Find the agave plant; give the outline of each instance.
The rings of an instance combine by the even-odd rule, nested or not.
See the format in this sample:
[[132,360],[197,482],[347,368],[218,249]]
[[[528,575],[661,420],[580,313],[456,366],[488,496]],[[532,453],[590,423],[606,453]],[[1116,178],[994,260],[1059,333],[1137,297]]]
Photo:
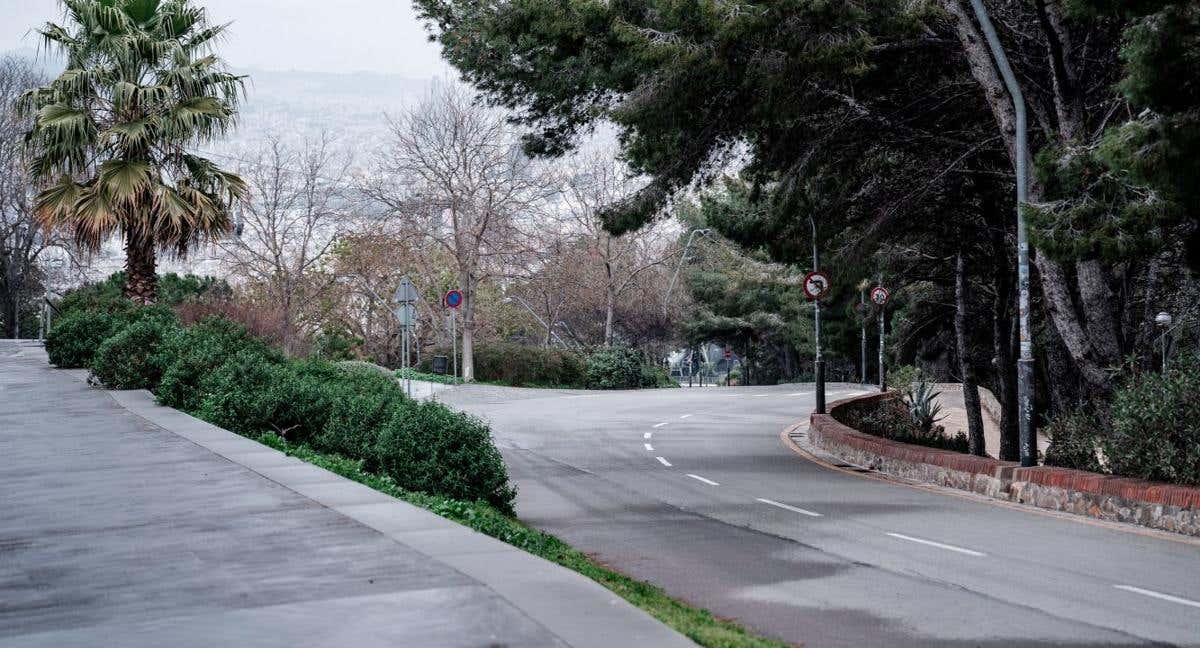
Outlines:
[[935,401],[941,392],[935,391],[933,385],[922,380],[906,393],[906,398],[913,423],[924,435],[931,432],[934,426],[941,418],[941,405]]
[[42,226],[69,231],[80,245],[95,250],[116,233],[123,237],[126,253],[126,296],[139,303],[152,303],[156,292],[156,253],[161,250],[184,256],[191,247],[230,230],[230,206],[246,194],[245,181],[188,149],[209,141],[233,128],[244,79],[228,72],[222,60],[211,52],[225,26],[209,24],[204,10],[187,0],[64,0],[66,24],[48,23],[38,30],[46,46],[63,52],[67,69],[49,84],[24,93],[17,108],[34,119],[26,140],[31,150],[31,175],[45,187],[36,199],[36,215]]

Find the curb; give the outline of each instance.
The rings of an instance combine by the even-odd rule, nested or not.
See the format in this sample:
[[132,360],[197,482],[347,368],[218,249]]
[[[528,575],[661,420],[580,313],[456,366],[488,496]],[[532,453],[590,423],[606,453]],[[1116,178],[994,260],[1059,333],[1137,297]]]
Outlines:
[[425,510],[168,407],[158,405],[148,390],[106,392],[123,408],[154,425],[186,439],[415,550],[484,585],[570,646],[578,648],[606,648],[613,645],[680,647],[695,647],[693,642],[610,591],[582,575]]

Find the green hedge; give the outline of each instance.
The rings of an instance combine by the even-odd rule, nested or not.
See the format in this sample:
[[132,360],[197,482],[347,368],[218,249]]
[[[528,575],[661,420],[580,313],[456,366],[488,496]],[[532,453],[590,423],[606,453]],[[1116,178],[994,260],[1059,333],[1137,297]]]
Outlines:
[[[516,386],[578,387],[584,386],[584,358],[579,354],[571,351],[524,346],[510,343],[492,343],[485,345],[478,345],[473,348],[474,380]],[[424,353],[417,369],[423,373],[432,373],[432,358],[437,355],[451,356],[451,350],[447,348],[438,348]]]
[[346,456],[395,481],[406,489],[459,499],[484,501],[510,514],[515,496],[504,464],[485,424],[473,417],[452,411],[440,404],[414,401],[405,397],[395,378],[370,368],[344,367],[321,359],[290,360],[228,319],[212,318],[185,329],[168,306],[134,307],[121,301],[75,297],[71,311],[55,325],[46,344],[59,366],[90,366],[95,376],[111,388],[150,388],[162,404],[181,409],[221,427],[253,438],[269,432],[295,443]]

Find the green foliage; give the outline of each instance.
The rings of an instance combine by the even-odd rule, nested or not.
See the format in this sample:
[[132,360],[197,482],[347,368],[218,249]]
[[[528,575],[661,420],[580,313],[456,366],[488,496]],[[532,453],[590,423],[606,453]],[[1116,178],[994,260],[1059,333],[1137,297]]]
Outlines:
[[449,375],[422,372],[411,369],[406,370],[398,369],[394,373],[397,379],[402,379],[407,378],[412,380],[451,385],[456,384],[461,384],[462,380]]
[[917,424],[914,414],[903,400],[892,398],[840,407],[837,416],[839,422],[862,432],[900,442],[966,453],[970,450],[967,435],[960,431],[951,437],[946,436],[944,427],[932,424],[928,430],[924,429]]
[[589,355],[586,365],[586,384],[589,389],[633,389],[659,386],[662,377],[652,371],[653,367],[644,370],[648,363],[639,351],[622,345],[598,348]]
[[[53,321],[51,329],[47,335],[45,346],[51,363],[62,368],[80,368],[90,366],[96,352],[102,342],[118,330],[125,321],[127,316],[125,310],[110,311],[103,309],[90,310],[85,308],[75,307],[64,315]],[[132,303],[124,302],[121,308],[132,308]]]
[[941,392],[934,391],[934,386],[930,383],[921,380],[914,386],[905,392],[909,413],[913,423],[922,435],[928,435],[933,429],[935,423],[945,417],[941,416],[941,405],[935,401]]
[[903,394],[907,394],[911,391],[918,385],[929,381],[921,369],[912,365],[900,365],[893,369],[889,369],[887,373],[887,381],[889,388],[893,389]]
[[1133,372],[1114,395],[1107,415],[1110,427],[1101,440],[1101,447],[1109,470],[1116,475],[1200,486],[1200,419],[1197,415],[1196,399],[1200,391],[1200,355],[1193,354],[1178,359],[1167,375],[1145,372]]
[[710,648],[785,648],[782,643],[752,634],[733,622],[716,618],[708,612],[670,598],[659,588],[615,572],[555,537],[524,525],[517,519],[482,501],[471,502],[402,489],[391,477],[368,470],[362,461],[314,451],[311,447],[291,445],[274,434],[266,434],[257,439],[264,444],[384,493],[422,507],[458,523],[575,571],[597,582],[703,646]]
[[128,322],[100,344],[90,365],[93,374],[105,385],[117,389],[150,389],[157,386],[170,358],[164,351],[174,336],[180,334],[180,322],[172,309],[160,305],[140,307],[130,315]]
[[327,421],[319,434],[312,438],[311,443],[314,447],[323,451],[360,458],[370,470],[378,469],[377,441],[381,432],[388,424],[404,399],[404,395],[394,380],[387,375],[364,369],[349,370],[346,376],[337,383],[337,396],[332,398]]
[[243,350],[278,361],[282,361],[282,354],[269,348],[266,343],[250,336],[245,328],[228,319],[220,317],[210,317],[197,324],[186,329],[173,339],[168,354],[172,359],[164,371],[162,379],[155,393],[160,404],[190,412],[199,409],[201,396],[200,389],[202,378],[218,368],[229,358]]
[[1044,456],[1044,465],[1098,472],[1103,472],[1098,457],[1098,444],[1104,424],[1097,414],[1101,407],[1096,405],[1086,405],[1060,414],[1049,421],[1045,431],[1051,440]]
[[318,358],[331,361],[354,360],[357,356],[355,351],[363,345],[363,339],[349,334],[344,331],[333,328],[327,327],[317,336],[314,344],[313,355]]
[[506,467],[498,451],[492,443],[488,427],[476,418],[452,411],[439,403],[404,400],[393,408],[391,419],[379,433],[372,455],[381,472],[389,476],[406,489],[440,494],[459,499],[485,501],[510,514],[516,491],[509,486]]
[[[578,353],[565,350],[526,346],[508,343],[492,343],[485,345],[479,345],[474,348],[475,380],[515,386],[568,387],[582,387],[584,383],[584,362]],[[436,349],[424,355],[418,368],[421,373],[432,373],[432,359],[434,355],[450,356],[451,349]]]

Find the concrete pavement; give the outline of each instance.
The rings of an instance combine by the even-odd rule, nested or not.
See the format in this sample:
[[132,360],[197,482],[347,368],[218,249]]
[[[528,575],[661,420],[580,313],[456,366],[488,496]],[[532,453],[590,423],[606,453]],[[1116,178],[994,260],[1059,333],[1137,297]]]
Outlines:
[[[517,508],[522,519],[559,536],[618,569],[659,584],[672,594],[742,622],[757,631],[814,648],[830,646],[1200,646],[1200,545],[1138,530],[1004,506],[960,494],[913,488],[833,471],[798,457],[780,443],[779,431],[807,417],[813,406],[812,385],[599,393],[469,386],[439,395],[439,399],[490,420],[519,489]],[[868,389],[851,384],[832,387],[830,401]]]
[[689,646],[691,642],[586,578],[425,511],[175,411],[156,406],[147,392],[109,392],[88,388],[78,375],[50,368],[41,349],[29,342],[0,341],[0,626],[0,646],[362,646]]

